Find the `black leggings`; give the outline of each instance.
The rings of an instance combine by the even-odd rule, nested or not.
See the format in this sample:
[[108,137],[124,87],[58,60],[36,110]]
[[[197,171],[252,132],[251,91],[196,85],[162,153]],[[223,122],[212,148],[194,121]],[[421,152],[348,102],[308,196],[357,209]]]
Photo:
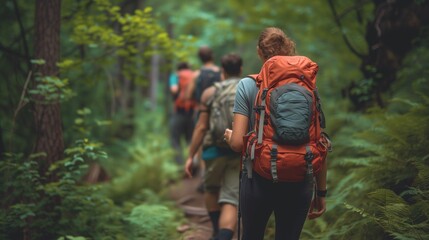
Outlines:
[[287,182],[275,183],[260,176],[254,172],[252,180],[248,178],[247,174],[243,174],[240,192],[240,207],[242,215],[243,231],[243,240],[263,240],[266,225],[272,212],[274,212],[275,220],[275,240],[290,240],[299,239],[302,228],[307,216],[313,193],[313,179],[302,182],[295,183]]

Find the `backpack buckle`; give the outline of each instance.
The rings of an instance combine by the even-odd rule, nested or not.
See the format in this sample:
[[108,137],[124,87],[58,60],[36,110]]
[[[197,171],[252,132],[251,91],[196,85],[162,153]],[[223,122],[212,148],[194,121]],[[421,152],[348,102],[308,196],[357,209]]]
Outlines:
[[312,161],[314,157],[314,154],[310,151],[306,152],[306,153],[304,157],[305,160],[308,161]]
[[252,109],[259,114],[260,114],[261,110],[265,109],[265,107],[260,105],[261,106],[257,106]]
[[261,99],[264,100],[265,100],[266,96],[267,96],[268,88],[264,88],[262,92]]
[[278,153],[278,152],[277,148],[272,148],[270,152],[271,159],[272,158],[276,158]]

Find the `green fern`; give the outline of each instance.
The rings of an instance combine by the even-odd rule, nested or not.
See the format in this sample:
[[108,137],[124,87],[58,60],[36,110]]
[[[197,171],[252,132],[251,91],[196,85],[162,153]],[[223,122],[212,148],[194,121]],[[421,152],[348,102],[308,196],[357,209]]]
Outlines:
[[[421,63],[429,61],[429,48],[422,47],[415,50],[404,63],[405,67],[398,75],[399,81],[394,87],[396,93],[386,110],[373,108],[367,113],[360,116],[355,113],[344,113],[334,116],[343,123],[344,128],[338,129],[334,137],[335,151],[329,157],[328,186],[330,186],[330,196],[327,200],[328,212],[321,218],[311,222],[307,221],[303,234],[303,239],[429,239],[429,149],[429,78],[429,68]],[[412,78],[414,83],[409,84]]]

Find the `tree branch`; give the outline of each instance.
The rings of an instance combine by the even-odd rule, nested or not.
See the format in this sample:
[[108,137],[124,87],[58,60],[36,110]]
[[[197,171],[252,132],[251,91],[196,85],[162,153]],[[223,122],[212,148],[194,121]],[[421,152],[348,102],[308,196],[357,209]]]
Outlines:
[[345,9],[342,13],[338,14],[338,19],[342,19],[343,18],[350,13],[350,12],[355,11],[362,9],[364,5],[371,2],[371,0],[361,0],[357,3]]
[[360,53],[353,47],[343,30],[343,28],[340,20],[334,5],[333,0],[328,0],[329,5],[331,9],[332,13],[334,17],[335,22],[340,29],[342,36],[342,37],[345,42],[347,46],[351,51],[353,53],[357,56],[362,59],[364,58],[364,55]]
[[28,76],[24,85],[21,95],[20,100],[16,109],[14,112],[12,124],[11,133],[11,137],[9,145],[10,145],[9,147],[10,151],[12,148],[11,143],[12,145],[12,138],[14,134],[15,127],[16,121],[17,116],[19,112],[28,102],[25,101],[25,96],[27,91],[28,85],[31,79],[32,74],[31,70],[28,74]]
[[19,26],[20,30],[20,34],[22,38],[24,50],[26,61],[28,68],[29,71],[31,69],[30,56],[29,50],[27,42],[25,35],[25,30],[22,22],[21,15],[19,10],[18,5],[16,0],[14,0],[13,3],[16,16]]
[[25,59],[25,56],[18,52],[14,52],[16,51],[10,49],[6,47],[0,43],[0,50],[10,55],[13,55],[22,59]]
[[[68,15],[64,15],[62,18],[62,19],[68,21],[66,20],[70,20],[73,19],[78,12],[82,9],[89,9],[94,2],[95,1],[90,1],[86,3],[84,7],[81,8],[80,6],[77,7],[71,11],[70,12]],[[80,2],[81,1],[78,1],[78,6]]]
[[0,60],[4,57],[5,57],[7,62],[10,63],[13,68],[17,69],[21,72],[23,77],[28,73],[28,70],[24,70],[22,67],[21,60],[24,59],[25,61],[25,56],[24,56],[19,52],[17,52],[11,49],[4,46],[0,43],[0,52],[2,52],[2,50],[5,54],[4,56],[0,56]]

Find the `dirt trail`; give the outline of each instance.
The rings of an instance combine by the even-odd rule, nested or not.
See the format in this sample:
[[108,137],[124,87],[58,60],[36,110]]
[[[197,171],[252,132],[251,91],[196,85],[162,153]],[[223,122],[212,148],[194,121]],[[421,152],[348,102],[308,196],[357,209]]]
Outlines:
[[204,203],[203,194],[197,191],[197,189],[201,182],[201,178],[202,177],[198,176],[191,179],[185,178],[173,184],[170,188],[169,194],[171,199],[175,200],[178,206],[182,208],[188,221],[186,224],[178,227],[178,231],[182,233],[182,240],[206,240],[210,239],[212,232],[210,220],[207,213]]

